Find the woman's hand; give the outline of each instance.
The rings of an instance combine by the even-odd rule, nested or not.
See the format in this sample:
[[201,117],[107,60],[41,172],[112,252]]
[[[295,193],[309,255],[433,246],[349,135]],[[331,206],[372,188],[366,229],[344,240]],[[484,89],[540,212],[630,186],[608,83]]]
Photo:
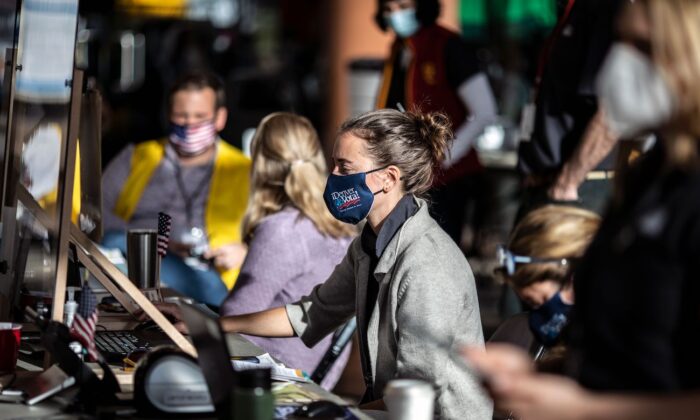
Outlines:
[[530,374],[533,370],[533,364],[532,360],[527,353],[514,346],[505,344],[488,344],[485,352],[482,348],[466,347],[461,351],[465,359],[490,381],[495,381],[500,378],[507,378],[511,376]]
[[513,346],[501,344],[488,345],[486,351],[469,347],[463,350],[463,355],[486,379],[486,386],[499,409],[510,411],[522,420],[561,420],[565,419],[574,420],[583,418],[592,396],[570,379],[562,376],[538,374],[533,371],[533,362],[525,352]]
[[235,269],[240,268],[247,254],[247,248],[244,244],[238,243],[232,243],[207,251],[203,257],[209,260],[213,260],[214,265],[219,269],[224,270]]
[[[188,329],[186,325],[182,319],[183,317],[179,305],[174,303],[153,303],[159,311],[165,315],[168,320],[174,325],[177,330],[183,334],[188,334]],[[141,311],[135,314],[139,321],[146,321],[150,318],[145,312]]]
[[588,418],[587,409],[592,406],[588,403],[593,397],[571,379],[563,376],[547,374],[530,374],[511,378],[509,382],[500,384],[500,389],[496,390],[501,406],[515,413],[517,417],[523,420],[577,420]]

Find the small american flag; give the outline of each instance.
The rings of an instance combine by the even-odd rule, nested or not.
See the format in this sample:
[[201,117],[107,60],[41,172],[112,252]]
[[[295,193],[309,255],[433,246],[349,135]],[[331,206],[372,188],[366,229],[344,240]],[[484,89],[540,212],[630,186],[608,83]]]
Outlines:
[[73,337],[80,342],[87,351],[91,361],[96,361],[101,359],[101,358],[96,348],[94,339],[98,315],[97,312],[97,301],[93,292],[86,282],[82,288],[78,309],[73,321],[70,332]]
[[165,213],[159,211],[158,218],[158,229],[157,240],[158,256],[163,257],[167,254],[169,239],[171,231],[171,225],[172,217]]

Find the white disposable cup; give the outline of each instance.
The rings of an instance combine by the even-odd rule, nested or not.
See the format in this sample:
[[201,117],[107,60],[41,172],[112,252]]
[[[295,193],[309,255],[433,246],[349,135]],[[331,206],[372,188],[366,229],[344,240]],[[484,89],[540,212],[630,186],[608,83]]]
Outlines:
[[389,382],[384,391],[384,401],[388,411],[390,420],[432,420],[433,416],[435,392],[432,386],[424,381],[407,379],[397,379]]

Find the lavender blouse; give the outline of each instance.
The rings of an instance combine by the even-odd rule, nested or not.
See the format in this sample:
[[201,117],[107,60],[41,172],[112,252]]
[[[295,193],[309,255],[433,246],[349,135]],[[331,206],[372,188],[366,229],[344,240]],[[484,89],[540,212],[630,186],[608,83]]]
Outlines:
[[[281,306],[298,301],[301,297],[310,293],[314,286],[325,281],[345,255],[352,237],[338,239],[323,235],[310,220],[294,207],[288,206],[279,212],[264,218],[256,228],[236,284],[221,306],[221,315],[236,315],[250,313]],[[289,367],[302,369],[311,374],[331,344],[331,336],[327,337],[312,348],[306,347],[299,338],[268,338],[245,336],[251,341]],[[349,345],[320,385],[330,390],[338,380],[349,355]]]

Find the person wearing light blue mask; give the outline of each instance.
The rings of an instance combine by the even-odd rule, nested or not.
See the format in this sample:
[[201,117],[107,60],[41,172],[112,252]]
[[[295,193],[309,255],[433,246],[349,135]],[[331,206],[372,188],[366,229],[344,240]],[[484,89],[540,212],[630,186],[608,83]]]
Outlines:
[[[385,15],[386,23],[400,38],[408,38],[415,34],[420,29],[420,24],[416,16],[416,11],[414,7],[408,7],[402,8],[398,5],[396,10],[394,10]],[[412,2],[405,2],[410,4]]]
[[397,102],[407,109],[418,107],[425,112],[444,112],[451,121],[455,137],[450,147],[450,151],[440,163],[443,168],[435,185],[441,186],[431,191],[431,213],[452,238],[459,244],[465,221],[465,208],[473,201],[478,214],[488,214],[483,207],[486,202],[477,200],[473,193],[482,169],[473,144],[486,127],[498,122],[496,100],[486,75],[480,70],[474,49],[469,47],[459,34],[436,22],[441,8],[439,0],[378,0],[375,21],[381,30],[393,32],[396,36],[384,65],[383,78],[377,97],[376,109],[398,108]]
[[222,317],[221,324],[225,331],[268,337],[299,336],[307,346],[313,346],[352,317],[356,316],[362,365],[366,388],[362,408],[384,410],[383,391],[389,381],[396,378],[422,379],[436,387],[436,418],[453,419],[491,419],[492,408],[473,373],[455,369],[449,353],[438,350],[426,335],[426,331],[442,339],[484,347],[474,276],[463,253],[429,214],[428,204],[423,197],[429,190],[452,137],[448,119],[442,114],[425,114],[385,109],[356,116],[342,125],[333,148],[333,170],[327,181],[324,197],[329,212],[339,220],[350,223],[366,222],[360,236],[352,242],[345,257],[326,281],[292,304],[252,314]]

